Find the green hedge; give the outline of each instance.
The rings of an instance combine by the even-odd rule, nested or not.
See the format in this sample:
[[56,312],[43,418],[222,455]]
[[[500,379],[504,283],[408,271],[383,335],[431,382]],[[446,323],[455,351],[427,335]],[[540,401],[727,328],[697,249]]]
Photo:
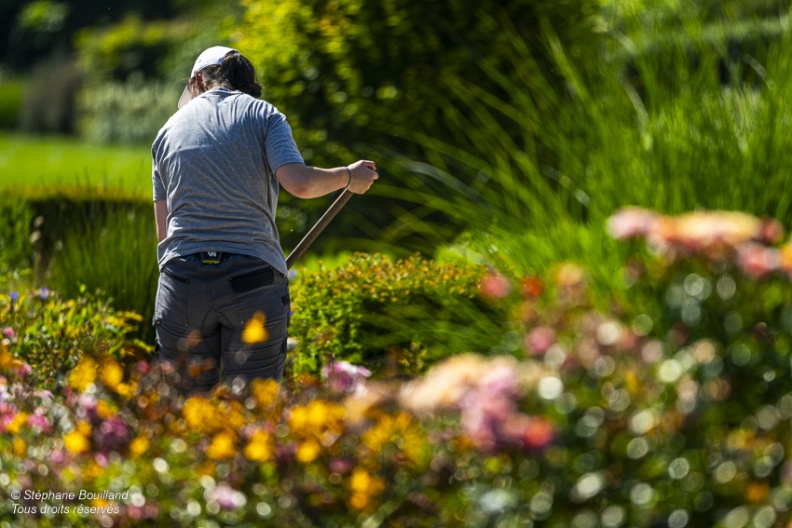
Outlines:
[[299,342],[292,364],[294,374],[311,373],[315,375],[330,361],[344,361],[366,365],[371,369],[391,376],[417,373],[444,357],[474,350],[487,350],[497,344],[490,341],[493,335],[499,335],[503,312],[479,295],[479,285],[486,272],[486,268],[469,265],[441,265],[415,256],[393,262],[387,256],[358,254],[336,269],[327,269],[322,266],[313,273],[299,276],[293,288],[292,308],[294,312],[289,333]]

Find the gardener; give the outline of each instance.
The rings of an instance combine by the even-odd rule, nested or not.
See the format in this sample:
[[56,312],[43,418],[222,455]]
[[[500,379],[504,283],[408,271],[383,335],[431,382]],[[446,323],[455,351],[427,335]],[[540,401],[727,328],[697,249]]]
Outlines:
[[159,132],[153,144],[153,197],[158,239],[158,263],[160,270],[154,319],[157,347],[162,361],[174,372],[175,386],[184,392],[209,390],[223,378],[230,383],[258,378],[280,379],[283,372],[290,307],[287,268],[275,220],[280,185],[298,198],[314,198],[345,188],[354,193],[364,194],[378,177],[374,162],[361,160],[346,167],[322,169],[305,165],[284,115],[271,104],[259,99],[262,90],[250,61],[234,49],[216,46],[199,54],[177,110]]

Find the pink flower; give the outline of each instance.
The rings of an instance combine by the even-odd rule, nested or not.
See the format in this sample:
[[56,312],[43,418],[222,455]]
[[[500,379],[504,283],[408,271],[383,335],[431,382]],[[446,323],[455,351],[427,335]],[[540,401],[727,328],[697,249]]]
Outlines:
[[337,457],[330,460],[329,464],[329,468],[333,473],[342,474],[347,474],[354,468],[355,464],[355,459],[351,457]]
[[345,361],[334,361],[329,363],[323,368],[322,373],[329,383],[332,390],[338,392],[347,392],[352,391],[361,386],[365,379],[371,377],[371,372],[364,367],[355,365]]
[[5,337],[9,339],[13,339],[16,335],[14,330],[10,327],[7,326],[3,328],[2,332]]
[[541,326],[531,330],[525,339],[525,348],[529,351],[536,355],[544,355],[552,345],[556,343],[557,336],[555,330],[549,327]]
[[246,505],[246,500],[244,494],[231,488],[227,484],[223,483],[207,491],[206,496],[207,501],[215,501],[222,509],[229,510],[235,509]]
[[27,362],[23,362],[18,365],[13,365],[13,371],[18,377],[23,378],[32,372],[32,368]]
[[480,289],[482,295],[487,298],[500,299],[507,297],[511,292],[512,286],[508,278],[497,272],[490,272],[482,278]]
[[127,444],[129,440],[129,432],[127,426],[119,416],[115,416],[111,418],[103,421],[98,426],[92,429],[92,435],[94,443],[100,452],[106,452],[113,451],[120,452]]
[[768,247],[755,243],[746,243],[739,246],[737,250],[737,262],[741,269],[749,276],[755,278],[760,278],[779,269],[782,260],[780,251],[776,248]]
[[614,239],[621,240],[630,239],[645,236],[653,227],[658,215],[651,211],[637,207],[628,207],[620,210],[608,219],[607,224],[607,229],[609,233]]
[[43,433],[49,433],[51,430],[51,424],[49,419],[41,414],[40,415],[38,409],[35,414],[31,414],[27,419],[27,424],[32,428],[37,429]]

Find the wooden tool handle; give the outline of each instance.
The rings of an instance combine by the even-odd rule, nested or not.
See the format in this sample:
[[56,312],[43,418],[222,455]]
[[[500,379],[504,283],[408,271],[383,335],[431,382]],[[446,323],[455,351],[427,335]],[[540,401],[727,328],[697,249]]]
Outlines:
[[353,193],[346,188],[338,197],[329,208],[293,250],[286,259],[288,269],[291,269],[293,265],[305,252],[308,248],[347,202],[352,197]]

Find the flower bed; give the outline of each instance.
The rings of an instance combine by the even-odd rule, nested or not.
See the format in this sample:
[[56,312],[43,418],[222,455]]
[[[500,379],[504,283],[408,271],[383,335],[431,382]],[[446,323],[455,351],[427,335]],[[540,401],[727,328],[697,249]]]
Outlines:
[[21,493],[0,505],[0,520],[15,526],[136,526],[142,524],[185,526],[433,526],[773,527],[785,524],[792,501],[790,347],[792,328],[792,288],[781,226],[745,216],[713,212],[671,218],[629,209],[614,216],[609,226],[618,238],[648,239],[654,255],[635,257],[620,271],[636,296],[629,302],[615,299],[609,310],[596,309],[589,300],[585,269],[564,262],[545,277],[529,276],[515,282],[494,270],[480,277],[480,299],[510,316],[490,338],[505,355],[458,354],[437,363],[424,374],[402,382],[344,362],[327,360],[322,378],[300,375],[282,384],[260,380],[247,387],[221,387],[210,394],[181,398],[163,380],[169,373],[141,360],[87,350],[59,387],[47,392],[27,382],[31,372],[17,356],[17,343],[3,341],[0,401],[0,460],[6,493]]

